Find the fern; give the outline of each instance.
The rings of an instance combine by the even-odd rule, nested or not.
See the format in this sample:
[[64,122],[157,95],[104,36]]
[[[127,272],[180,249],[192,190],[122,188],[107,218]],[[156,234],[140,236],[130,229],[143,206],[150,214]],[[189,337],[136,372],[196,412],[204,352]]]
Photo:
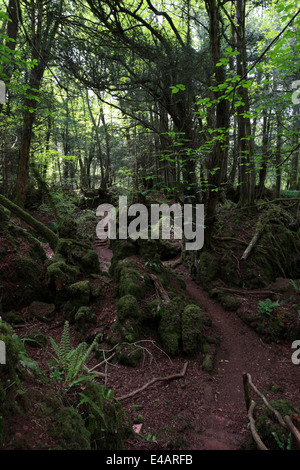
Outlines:
[[70,338],[69,322],[65,321],[64,327],[59,346],[51,336],[50,341],[56,356],[55,359],[59,369],[61,369],[63,373],[63,385],[70,387],[80,381],[88,379],[85,377],[80,379],[79,375],[82,371],[85,362],[89,356],[97,341],[98,337],[97,335],[94,340],[88,348],[86,343],[80,343],[76,348],[72,348]]

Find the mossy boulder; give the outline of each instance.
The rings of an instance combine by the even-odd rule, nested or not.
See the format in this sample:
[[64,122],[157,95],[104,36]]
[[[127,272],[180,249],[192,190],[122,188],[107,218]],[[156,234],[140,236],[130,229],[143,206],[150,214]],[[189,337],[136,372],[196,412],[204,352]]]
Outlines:
[[143,298],[145,294],[147,285],[148,275],[144,274],[142,265],[138,261],[133,258],[129,257],[119,261],[116,265],[114,269],[114,276],[117,282],[116,290],[116,294],[122,296],[129,294],[134,296],[139,300]]
[[109,274],[114,275],[115,273],[116,266],[118,265],[119,261],[131,256],[137,254],[138,250],[138,248],[136,242],[130,239],[126,240],[122,240],[116,239],[117,240],[112,240],[112,247],[113,255],[111,260],[111,264],[109,270]]
[[113,399],[111,391],[107,390],[105,386],[102,386],[92,381],[86,383],[84,395],[89,400],[85,403],[80,405],[79,409],[84,420],[86,428],[90,429],[91,437],[91,445],[92,449],[107,451],[112,450],[124,450],[124,440],[134,437],[132,426],[127,415],[122,408],[120,404]]
[[218,261],[210,252],[206,251],[201,254],[197,263],[196,282],[200,284],[205,288],[210,289],[213,281],[217,278],[219,271]]
[[0,295],[2,306],[4,312],[14,309],[19,309],[24,306],[26,306],[35,299],[42,300],[42,297],[47,296],[47,290],[45,286],[45,270],[44,265],[46,258],[45,252],[38,240],[25,230],[7,222],[1,226],[0,231],[1,244],[0,251]]
[[90,326],[90,325],[94,323],[96,319],[96,316],[91,308],[86,306],[81,306],[77,311],[74,318],[75,322],[75,326],[78,331],[80,331],[81,334],[85,334]]
[[122,297],[118,300],[116,304],[117,312],[117,320],[118,322],[122,322],[129,318],[134,319],[138,321],[141,319],[141,311],[138,304],[137,299],[133,296],[129,294]]
[[85,421],[79,412],[73,407],[63,407],[54,417],[52,425],[52,436],[58,440],[57,450],[91,450],[91,435],[85,425]]
[[57,246],[55,252],[56,257],[59,256],[63,257],[63,258],[68,265],[76,266],[81,272],[88,273],[100,273],[100,266],[99,259],[97,254],[92,248],[91,244],[87,242],[80,242],[76,240],[68,238],[62,238],[58,240]]
[[70,285],[67,290],[67,291],[71,304],[76,307],[87,306],[89,305],[91,295],[91,291],[90,282],[87,280],[83,280]]
[[[127,365],[131,365],[136,366],[141,356],[141,351],[134,345],[129,343],[134,343],[140,340],[141,316],[141,311],[136,298],[130,295],[126,295],[119,299],[116,304],[117,314],[117,318],[113,328],[113,332],[109,339],[111,344],[115,345],[120,344],[120,345],[117,349],[117,357],[120,362]],[[121,344],[126,343],[128,344]]]
[[82,269],[83,272],[88,273],[99,273],[100,271],[100,267],[98,254],[93,250],[87,250],[85,254],[82,257],[80,261],[80,265]]
[[141,359],[143,355],[142,348],[139,347],[134,344],[122,344],[116,348],[116,352],[117,358],[119,362],[120,363],[124,365],[132,367],[136,367]]
[[[9,400],[14,399],[15,395],[13,387],[8,389],[7,384],[9,383],[13,384],[18,373],[17,369],[23,348],[22,343],[18,339],[12,327],[5,322],[0,320],[0,338],[1,344],[0,344],[2,355],[1,353],[1,359],[5,362],[0,364],[0,414],[5,415],[7,410],[9,409]],[[10,392],[14,393],[10,399]]]
[[47,284],[49,288],[55,291],[60,291],[66,287],[71,283],[75,281],[80,272],[79,268],[74,266],[69,265],[63,260],[58,260],[60,261],[55,261],[50,264],[47,268]]
[[200,308],[196,305],[191,304],[186,306],[183,312],[182,317],[182,342],[183,352],[188,355],[192,355],[199,351],[201,347],[203,339],[202,334],[202,313]]
[[171,356],[175,356],[179,351],[181,336],[181,317],[183,306],[183,301],[179,298],[174,298],[169,302],[163,305],[163,308],[161,313],[161,317],[158,330],[163,347],[166,353]]

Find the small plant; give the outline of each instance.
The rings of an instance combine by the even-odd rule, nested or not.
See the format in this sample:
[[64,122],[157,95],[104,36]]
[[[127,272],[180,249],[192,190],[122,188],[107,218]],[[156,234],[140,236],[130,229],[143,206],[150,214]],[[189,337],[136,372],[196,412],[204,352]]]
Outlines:
[[69,388],[82,382],[91,379],[93,375],[81,375],[82,373],[84,363],[90,354],[97,341],[98,337],[97,336],[88,348],[86,343],[80,343],[76,348],[72,348],[70,338],[69,322],[65,321],[64,327],[59,346],[51,336],[50,341],[55,353],[54,357],[56,364],[52,372],[51,377],[54,381],[58,382],[63,388]]
[[263,301],[259,301],[259,306],[258,311],[260,315],[263,319],[266,319],[270,317],[273,312],[274,307],[280,306],[279,305],[279,301],[273,302],[271,299],[267,298],[267,299]]
[[161,267],[160,263],[153,261],[149,260],[147,261],[146,261],[145,265],[146,269],[147,267],[151,270],[154,270],[155,272],[159,272],[161,271]]

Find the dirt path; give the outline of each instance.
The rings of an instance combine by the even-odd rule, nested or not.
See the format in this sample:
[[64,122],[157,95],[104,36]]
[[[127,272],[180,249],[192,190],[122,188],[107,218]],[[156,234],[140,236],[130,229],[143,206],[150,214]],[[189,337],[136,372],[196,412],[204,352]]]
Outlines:
[[[174,272],[185,280],[187,292],[208,313],[212,320],[214,332],[220,339],[216,354],[214,370],[211,375],[204,373],[197,359],[190,361],[186,382],[186,391],[179,389],[178,384],[148,391],[139,397],[144,409],[144,415],[153,426],[163,425],[168,413],[164,408],[165,418],[163,418],[162,409],[156,406],[157,401],[176,402],[177,408],[186,411],[193,416],[192,425],[185,433],[189,450],[239,450],[249,437],[248,424],[242,379],[243,372],[250,373],[254,384],[270,398],[270,394],[265,392],[266,384],[272,382],[281,387],[282,394],[279,398],[297,399],[299,387],[299,370],[291,361],[291,350],[289,345],[266,344],[257,333],[248,326],[234,313],[226,311],[219,303],[215,302],[203,288],[192,281],[187,268],[181,264],[177,264]],[[119,375],[112,377],[112,386],[118,389],[121,382],[121,389],[127,385],[127,391],[137,388],[136,384],[144,383],[148,369],[137,367],[134,372],[130,369],[128,378],[123,374],[121,381]],[[110,264],[112,254],[108,245],[96,247],[102,267]],[[175,368],[180,371],[184,360],[179,358],[175,362]],[[166,371],[169,366],[164,364],[164,357],[159,367]],[[171,266],[175,260],[163,264]],[[159,399],[156,397],[159,389]],[[149,374],[153,373],[149,368]]]
[[291,361],[291,350],[288,346],[267,344],[234,313],[226,312],[220,304],[212,300],[204,289],[191,280],[186,268],[181,266],[175,271],[185,279],[188,294],[192,296],[209,314],[221,340],[217,350],[213,375],[213,385],[212,393],[216,400],[216,405],[207,417],[204,431],[201,436],[201,444],[203,449],[237,449],[247,423],[242,377],[243,372],[250,373],[254,382],[261,391],[268,382],[274,382],[282,388],[284,393],[288,396],[299,389],[300,381],[299,370]]

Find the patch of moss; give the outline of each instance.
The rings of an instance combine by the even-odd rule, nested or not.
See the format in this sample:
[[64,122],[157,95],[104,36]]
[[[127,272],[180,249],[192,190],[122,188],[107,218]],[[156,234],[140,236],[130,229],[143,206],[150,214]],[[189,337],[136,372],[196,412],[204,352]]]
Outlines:
[[209,288],[211,284],[216,278],[218,274],[219,270],[218,262],[211,253],[203,251],[200,256],[197,265],[196,282],[202,285],[206,288]]
[[177,297],[173,299],[169,302],[163,306],[161,317],[158,330],[162,343],[164,349],[167,354],[171,356],[175,356],[179,351],[181,336],[181,316],[183,308],[183,303],[181,299]]
[[100,271],[100,267],[98,255],[94,250],[87,250],[85,254],[82,257],[80,261],[80,265],[82,269],[83,272],[88,273],[99,273]]
[[221,302],[225,309],[231,311],[235,311],[239,308],[240,304],[240,302],[238,298],[228,295],[224,295],[222,296],[221,297]]
[[87,382],[84,392],[84,396],[89,400],[85,403],[80,405],[80,410],[84,420],[87,429],[89,429],[91,436],[91,445],[92,449],[103,450],[124,450],[124,439],[133,437],[133,430],[130,422],[128,416],[122,408],[120,404],[112,398],[108,398],[107,389],[94,382]]
[[117,291],[120,296],[124,296],[130,294],[138,299],[142,299],[145,293],[146,287],[144,276],[142,276],[136,268],[134,260],[127,258],[119,262],[115,268],[115,275],[117,282]]
[[71,302],[74,306],[78,307],[85,306],[89,305],[91,292],[90,283],[88,280],[83,280],[85,281],[80,281],[70,285],[67,291]]
[[50,288],[55,290],[60,291],[69,284],[75,281],[77,276],[78,276],[80,271],[78,267],[68,265],[66,262],[61,259],[50,264],[47,268],[47,283]]
[[52,436],[58,440],[57,450],[91,450],[91,435],[85,425],[85,421],[77,410],[73,407],[64,407],[55,415],[52,427]]
[[74,322],[75,320],[75,328],[83,335],[86,333],[91,324],[95,322],[96,318],[96,317],[91,308],[86,306],[81,306],[77,311],[75,315]]
[[202,340],[202,313],[200,307],[192,304],[186,306],[183,312],[182,317],[182,342],[183,352],[188,355],[192,355],[196,353],[201,348]]
[[118,300],[116,304],[117,312],[117,321],[122,322],[126,319],[131,318],[138,320],[142,319],[141,318],[141,311],[138,304],[137,299],[133,296],[129,294],[122,297]]
[[17,367],[20,359],[21,349],[22,351],[21,345],[16,336],[12,327],[5,322],[0,321],[0,341],[4,342],[5,348],[5,364],[0,364],[0,396],[4,399],[0,401],[0,413],[4,415],[9,408],[9,403],[5,398],[8,392],[7,389],[7,382],[13,384],[16,378],[17,374]]
[[[262,440],[269,450],[286,450],[288,447],[289,431],[281,426],[273,412],[264,405],[263,404],[262,413],[256,420],[256,429]],[[294,413],[297,413],[297,409],[299,409],[299,404],[294,404],[286,399],[281,399],[277,400],[269,400],[270,405],[278,411],[282,417],[286,416],[290,416]]]
[[109,269],[109,273],[112,275],[116,274],[115,273],[115,269],[119,261],[124,259],[137,253],[138,249],[136,243],[132,240],[131,239],[125,240],[121,240],[117,239],[112,241],[112,244],[113,256],[111,260],[111,264]]
[[133,344],[122,344],[116,348],[116,354],[118,361],[122,364],[132,367],[136,367],[138,364],[143,354],[142,349]]

